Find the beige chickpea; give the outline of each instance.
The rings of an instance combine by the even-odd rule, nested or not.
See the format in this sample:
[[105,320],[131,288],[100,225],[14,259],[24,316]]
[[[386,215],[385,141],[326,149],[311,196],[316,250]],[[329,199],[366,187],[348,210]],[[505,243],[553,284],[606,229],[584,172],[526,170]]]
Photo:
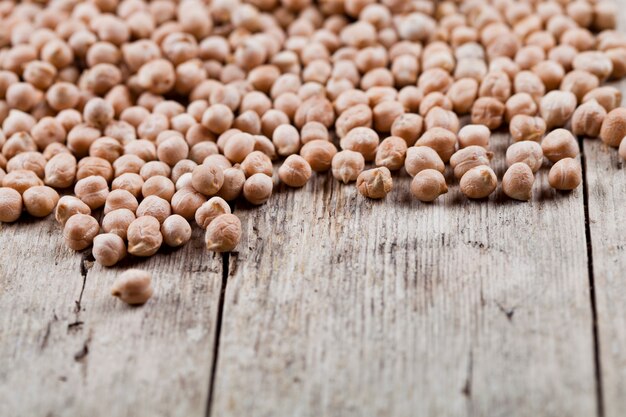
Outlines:
[[406,158],[407,146],[405,140],[399,137],[391,136],[383,140],[378,147],[376,152],[375,163],[378,166],[384,166],[393,171],[400,169],[404,164],[405,156]]
[[155,254],[161,246],[163,239],[160,230],[161,225],[158,219],[151,216],[143,216],[141,217],[137,217],[129,226],[127,231],[128,249],[128,253],[137,256],[151,256]]
[[45,172],[44,170],[47,162],[42,153],[30,151],[28,152],[23,152],[16,155],[8,161],[5,165],[7,172],[24,169],[25,170],[29,170],[33,172],[39,177],[43,179]]
[[126,303],[132,305],[141,305],[148,301],[153,294],[154,291],[151,284],[151,274],[145,271],[137,269],[129,269],[120,275],[115,281],[111,289],[111,294],[114,296],[119,298]]
[[207,196],[212,196],[216,194],[222,186],[224,182],[224,175],[222,167],[212,164],[202,164],[195,167],[192,173],[192,185],[195,190]]
[[174,86],[176,78],[175,68],[169,60],[161,59],[155,59],[141,66],[137,74],[139,83],[141,87],[150,92],[156,94],[164,94],[171,90]]
[[92,254],[97,262],[104,266],[112,266],[116,264],[126,256],[126,248],[124,240],[118,235],[114,233],[106,233],[95,236],[93,243]]
[[600,132],[600,137],[605,144],[614,147],[618,147],[624,136],[626,136],[626,109],[619,107],[610,111],[603,120]]
[[423,132],[423,120],[421,116],[416,114],[406,113],[397,118],[391,126],[391,135],[399,137],[405,140],[407,146],[412,146]]
[[19,192],[12,188],[6,187],[0,187],[0,222],[9,223],[18,220],[21,214],[23,207],[23,199]]
[[506,122],[510,122],[516,115],[521,115],[534,116],[537,114],[538,108],[537,104],[533,98],[527,93],[517,93],[510,97],[505,104],[505,118]]
[[99,138],[102,136],[99,130],[95,128],[80,124],[71,129],[68,133],[67,138],[67,146],[78,158],[88,155],[90,146]]
[[512,88],[510,79],[505,72],[491,71],[483,79],[480,85],[479,92],[479,97],[493,97],[504,103],[510,97]]
[[340,141],[340,145],[343,150],[351,150],[359,152],[363,155],[366,161],[371,161],[375,159],[377,149],[380,141],[377,133],[372,129],[365,127],[357,127],[348,132]]
[[229,137],[224,146],[223,151],[224,154],[231,162],[240,163],[244,160],[247,155],[254,151],[255,141],[253,136],[244,132],[238,132]]
[[491,167],[484,165],[480,165],[471,169],[464,174],[460,181],[460,189],[463,194],[472,199],[478,199],[485,198],[495,191],[497,184],[497,178]]
[[563,190],[565,191],[572,190],[578,187],[582,181],[582,169],[580,164],[576,159],[568,158],[566,157],[557,161],[551,168],[549,174],[548,179],[550,186],[558,190]]
[[115,114],[113,107],[108,102],[101,98],[96,97],[89,100],[85,105],[83,112],[83,118],[88,125],[101,129],[107,125],[113,118]]
[[107,196],[103,211],[105,215],[114,210],[125,208],[130,210],[134,213],[137,209],[139,203],[134,195],[130,192],[126,190],[122,189],[111,190]]
[[537,172],[543,164],[543,151],[541,146],[538,142],[530,141],[522,141],[511,144],[506,152],[506,162],[508,166],[510,166],[516,163],[520,162],[524,163],[530,167],[533,173]]
[[23,111],[30,111],[37,103],[42,93],[32,85],[26,82],[17,82],[9,86],[6,92],[5,100],[10,107],[16,109]]
[[527,201],[531,199],[532,195],[532,189],[535,178],[532,170],[526,163],[518,162],[511,165],[504,174],[502,181],[502,188],[504,193],[511,198],[523,201]]
[[556,129],[548,134],[543,140],[541,144],[544,156],[553,163],[565,158],[575,158],[579,153],[579,146],[577,141],[570,131],[563,129]]
[[50,143],[61,143],[65,142],[66,136],[66,131],[62,124],[54,118],[50,117],[44,117],[38,121],[36,125],[30,131],[33,140],[39,149],[44,150]]
[[434,169],[443,173],[445,169],[445,165],[438,153],[433,149],[427,146],[414,146],[407,149],[404,167],[408,174],[414,177],[418,173],[426,169]]
[[186,141],[183,138],[173,135],[159,143],[157,147],[157,156],[159,160],[165,162],[170,166],[174,166],[178,162],[187,158],[189,154],[189,147]]
[[330,140],[329,134],[328,130],[326,126],[319,122],[312,121],[305,124],[302,128],[300,133],[302,145],[313,140]]
[[478,95],[479,86],[477,81],[471,78],[461,78],[453,83],[448,90],[446,94],[452,105],[452,109],[459,115],[470,113],[472,106]]
[[241,195],[246,178],[242,170],[237,166],[233,167],[227,168],[224,171],[224,183],[216,195],[227,201],[231,201],[235,199]]
[[105,215],[102,221],[102,228],[105,233],[113,233],[119,235],[122,239],[126,239],[128,227],[136,218],[135,214],[131,210],[122,208],[122,209],[113,210]]
[[173,213],[180,215],[186,219],[189,220],[193,219],[198,208],[206,201],[206,197],[202,194],[198,192],[192,187],[184,187],[180,189],[172,196],[171,205]]
[[549,91],[559,88],[560,85],[565,75],[565,71],[562,65],[555,61],[547,60],[538,63],[532,67],[532,72],[537,75],[544,85],[546,90]]
[[555,91],[548,92],[541,100],[540,103],[540,115],[545,120],[547,128],[551,129],[555,127],[563,127],[571,117],[576,109],[577,99],[575,95],[571,92],[565,91]]
[[448,162],[450,158],[455,151],[457,142],[457,137],[453,132],[439,127],[435,127],[426,131],[418,140],[415,145],[418,146],[427,146],[435,150],[444,162]]
[[313,171],[322,172],[329,170],[331,168],[332,160],[337,151],[337,150],[334,144],[326,140],[314,140],[305,144],[300,150],[300,154],[310,165]]
[[417,173],[411,182],[410,191],[414,197],[423,202],[431,202],[441,195],[447,193],[448,189],[444,176],[440,171],[433,169],[425,169]]
[[514,141],[516,142],[528,140],[535,141],[540,141],[546,131],[546,123],[541,117],[535,117],[519,114],[512,118],[509,125],[509,131]]
[[105,159],[97,157],[85,157],[78,162],[76,174],[76,179],[79,180],[91,176],[102,176],[107,182],[113,180],[113,168],[109,162]]
[[235,249],[241,238],[242,230],[240,221],[234,214],[222,214],[214,219],[209,225],[206,230],[205,239],[205,243],[208,250],[218,252],[229,252]]
[[602,124],[607,114],[606,110],[594,99],[585,102],[578,107],[572,116],[572,121],[571,125],[574,135],[593,137],[597,137],[599,136]]
[[282,182],[291,187],[301,187],[305,185],[311,177],[312,171],[311,167],[307,161],[299,155],[290,155],[283,163],[279,169],[278,172],[279,177]]
[[271,177],[273,173],[273,167],[271,159],[267,155],[262,152],[258,151],[254,151],[248,154],[241,164],[241,169],[245,172],[246,177],[250,177],[252,175],[256,173],[262,173]]
[[475,125],[471,124],[465,126],[461,128],[458,134],[458,139],[459,147],[463,148],[474,145],[479,146],[486,148],[489,146],[489,142],[491,133],[489,129],[483,125]]
[[216,143],[208,141],[198,143],[192,146],[189,152],[188,158],[192,160],[197,163],[201,163],[206,158],[211,155],[219,154],[219,149]]
[[276,148],[277,153],[282,156],[288,156],[298,152],[300,148],[300,135],[295,127],[288,124],[284,124],[277,127],[274,131],[272,137],[272,141]]
[[91,214],[91,209],[86,204],[76,197],[72,196],[62,196],[57,203],[55,211],[55,218],[61,225],[65,225],[68,219],[75,214],[83,214],[87,215]]
[[373,116],[374,126],[377,131],[384,132],[389,132],[394,121],[405,112],[404,107],[400,102],[394,101],[385,101],[376,105],[373,110]]
[[29,151],[33,152],[37,150],[37,147],[31,136],[25,132],[19,132],[15,133],[8,138],[2,147],[2,153],[5,158],[9,160],[15,156],[20,153]]
[[22,194],[28,189],[35,186],[39,186],[43,185],[43,181],[34,173],[28,170],[15,170],[6,174],[2,180],[2,187],[7,187],[12,188]]
[[155,175],[145,180],[141,190],[143,197],[153,196],[151,195],[157,196],[167,201],[171,201],[171,199],[176,190],[175,185],[168,177],[160,175]]
[[273,188],[273,183],[272,178],[264,174],[258,173],[247,178],[243,188],[243,196],[249,202],[255,205],[264,204],[271,196]]
[[100,228],[96,219],[89,215],[78,213],[71,216],[66,222],[64,226],[63,233],[64,238],[69,248],[77,251],[82,250],[88,247],[92,244],[93,240],[98,233]]
[[422,91],[425,94],[435,91],[445,92],[450,86],[453,82],[453,80],[449,73],[442,69],[438,68],[433,68],[425,71],[421,74],[418,80],[418,86]]
[[482,165],[489,165],[493,155],[493,153],[480,146],[472,145],[456,151],[450,159],[450,166],[453,168],[455,177],[458,179],[462,178],[466,172],[475,167]]
[[139,172],[140,176],[146,181],[150,178],[156,176],[162,176],[169,177],[172,171],[169,165],[161,161],[149,161],[144,164],[141,168]]
[[363,155],[358,152],[350,150],[344,150],[335,154],[332,160],[332,173],[333,177],[341,181],[345,184],[357,180],[358,177],[364,169],[365,165],[365,161]]
[[223,214],[230,214],[231,210],[230,207],[226,201],[220,197],[213,197],[201,205],[198,209],[195,214],[195,220],[199,227],[205,230],[214,219]]
[[562,44],[552,48],[549,52],[548,57],[549,59],[558,63],[563,67],[565,71],[570,71],[572,68],[573,61],[578,53],[577,49],[570,45]]
[[207,165],[213,165],[219,167],[224,170],[225,169],[232,167],[232,165],[228,159],[222,155],[220,154],[213,154],[215,155],[210,155],[203,160],[202,164]]
[[89,156],[94,157],[98,157],[103,159],[107,161],[111,164],[124,153],[124,147],[120,144],[118,140],[110,137],[104,136],[94,141],[90,146],[89,151]]
[[85,203],[93,210],[102,207],[105,203],[109,193],[109,188],[105,179],[100,176],[90,176],[76,182],[73,193]]
[[53,211],[59,199],[58,193],[50,187],[46,186],[35,186],[25,190],[22,196],[24,207],[29,214],[35,217],[46,217]]
[[571,92],[575,95],[578,101],[581,101],[585,94],[599,86],[599,79],[593,74],[587,71],[581,70],[573,70],[564,76],[560,86],[560,90]]
[[492,97],[481,97],[474,102],[471,113],[471,120],[472,124],[482,124],[493,130],[498,128],[502,124],[505,107],[500,101]]
[[5,136],[9,137],[17,133],[24,132],[29,132],[36,125],[36,120],[33,116],[29,114],[15,109],[11,109],[7,117],[5,111],[4,113],[2,125],[2,130]]
[[141,192],[144,181],[142,177],[139,174],[131,172],[127,172],[120,175],[114,179],[111,185],[111,190],[122,189],[127,190],[136,197],[141,196]]
[[618,151],[619,156],[623,159],[626,160],[626,141],[622,139]]
[[358,191],[365,197],[373,199],[380,199],[385,197],[391,190],[393,186],[393,182],[389,169],[385,167],[379,167],[363,171],[358,175],[356,183]]
[[174,214],[168,217],[161,225],[161,233],[165,244],[171,247],[178,247],[183,245],[191,239],[192,229],[188,222],[182,216]]
[[446,110],[440,107],[433,107],[428,113],[424,119],[426,130],[429,130],[436,127],[440,127],[448,130],[454,133],[458,132],[460,125],[458,117],[455,113],[449,110]]
[[66,82],[57,82],[48,89],[45,96],[47,104],[53,109],[59,111],[74,108],[78,103],[80,99],[80,93],[78,88],[73,84]]
[[608,86],[602,86],[604,87],[599,87],[588,92],[583,98],[582,102],[584,103],[591,100],[596,100],[608,113],[621,105],[622,97],[621,91],[614,87]]
[[151,195],[143,199],[137,208],[136,213],[137,217],[146,216],[150,216],[156,218],[161,224],[171,213],[171,208],[170,203],[166,200],[159,197],[155,195]]
[[360,127],[372,127],[373,113],[369,106],[364,104],[358,104],[342,112],[337,119],[335,125],[337,135],[341,138],[345,137],[353,129]]
[[583,70],[596,76],[600,81],[604,81],[609,78],[613,71],[613,63],[608,55],[603,52],[597,51],[584,51],[577,54],[573,61],[573,66],[574,70]]
[[[265,113],[261,119],[261,130],[262,134],[268,137],[272,137],[275,129],[281,125],[289,124],[290,120],[288,116],[282,111],[277,109],[270,109]],[[320,122],[311,122],[314,123],[318,123],[323,126]]]
[[[43,152],[43,156],[49,161],[55,156],[61,153],[66,153],[71,154],[71,151],[64,145],[60,143],[52,143],[45,148]],[[2,159],[1,157],[0,160]]]

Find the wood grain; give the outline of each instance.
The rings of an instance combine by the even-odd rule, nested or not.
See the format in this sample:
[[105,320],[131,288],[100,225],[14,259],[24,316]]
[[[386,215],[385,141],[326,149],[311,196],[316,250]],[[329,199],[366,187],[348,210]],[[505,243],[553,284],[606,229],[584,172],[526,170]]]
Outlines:
[[626,411],[626,171],[624,161],[619,158],[617,150],[608,147],[598,140],[586,139],[584,145],[586,168],[586,179],[588,190],[588,201],[589,223],[593,263],[594,290],[595,294],[598,328],[598,336],[605,417],[622,417]]
[[[384,201],[370,201],[359,195],[353,185],[345,187],[326,175],[316,176],[302,192],[279,188],[267,205],[257,209],[237,208],[245,233],[237,255],[232,256],[226,292],[211,415],[216,416],[557,416],[590,416],[596,413],[593,336],[586,251],[582,187],[568,195],[550,190],[545,169],[538,176],[532,203],[508,201],[499,190],[486,202],[469,202],[461,195],[454,180],[447,195],[433,204],[423,204],[410,199],[407,176],[394,178],[394,190]],[[496,171],[501,178],[507,137],[494,136]]]
[[[9,408],[0,415],[83,416],[205,416],[212,367],[217,314],[222,283],[222,257],[205,251],[200,231],[196,230],[192,243],[177,251],[163,249],[153,258],[124,261],[119,267],[107,269],[87,260],[83,262],[82,272],[86,277],[80,308],[76,309],[75,302],[83,287],[80,254],[72,254],[59,239],[60,233],[50,221],[32,223],[27,229],[19,225],[1,226],[0,246],[10,248],[9,263],[2,266],[0,301],[3,313],[0,329],[0,340],[15,340],[15,343],[0,343],[0,379],[0,406]],[[129,307],[110,295],[110,286],[119,272],[127,267],[139,267],[153,272],[154,296],[145,306],[138,308]],[[53,252],[57,265],[49,265]],[[27,242],[38,242],[27,251]]]

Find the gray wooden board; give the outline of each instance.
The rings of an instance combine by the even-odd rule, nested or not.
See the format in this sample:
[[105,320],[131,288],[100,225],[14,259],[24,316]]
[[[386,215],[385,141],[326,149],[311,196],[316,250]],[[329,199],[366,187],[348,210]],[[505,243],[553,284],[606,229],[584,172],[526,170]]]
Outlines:
[[[151,258],[124,261],[118,268],[106,269],[88,260],[88,254],[76,254],[65,247],[58,227],[52,219],[25,224],[1,225],[0,245],[3,249],[3,263],[0,267],[0,305],[3,313],[0,322],[0,416],[204,416],[206,408],[213,358],[216,323],[222,279],[222,258],[204,250],[200,229],[195,231],[193,241],[178,251],[163,250]],[[131,266],[152,270],[155,295],[145,306],[138,308],[129,307],[110,295],[110,287],[117,274]],[[82,292],[82,299],[78,310],[75,302]]]
[[598,140],[586,139],[584,145],[588,191],[589,222],[592,252],[595,296],[598,324],[598,340],[605,413],[605,417],[620,417],[626,415],[626,173],[624,161],[619,158],[616,150],[608,147]]
[[[353,185],[345,186],[324,174],[314,177],[302,192],[278,187],[268,204],[259,208],[238,207],[236,213],[242,219],[244,234],[236,255],[231,256],[219,346],[211,416],[220,416],[523,416],[592,416],[597,411],[592,318],[588,279],[582,187],[571,193],[554,192],[548,185],[546,167],[538,174],[533,200],[528,204],[507,200],[499,189],[488,201],[470,202],[461,195],[455,182],[449,178],[450,192],[432,205],[411,200],[407,175],[394,178],[394,188],[384,201],[370,201],[359,195]],[[502,135],[493,138],[495,168],[500,179],[508,138]]]

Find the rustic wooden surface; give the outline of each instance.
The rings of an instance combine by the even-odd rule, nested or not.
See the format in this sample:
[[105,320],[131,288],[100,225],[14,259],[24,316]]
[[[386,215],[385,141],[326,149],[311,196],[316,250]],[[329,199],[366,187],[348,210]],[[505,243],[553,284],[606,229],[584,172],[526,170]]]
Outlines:
[[[222,275],[222,257],[203,251],[201,235],[198,230],[193,242],[174,253],[165,252],[149,259],[126,262],[113,269],[105,269],[93,262],[88,252],[76,254],[66,248],[58,226],[52,219],[0,226],[0,245],[3,261],[0,268],[0,416],[200,416],[205,412],[211,375]],[[155,272],[155,296],[142,308],[129,307],[109,294],[112,281],[121,269],[136,265]]]

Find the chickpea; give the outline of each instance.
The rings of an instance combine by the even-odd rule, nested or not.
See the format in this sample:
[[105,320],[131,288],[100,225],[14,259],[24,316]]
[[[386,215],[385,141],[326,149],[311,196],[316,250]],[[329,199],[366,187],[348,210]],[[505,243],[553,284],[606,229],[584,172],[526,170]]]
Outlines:
[[506,160],[508,167],[516,163],[521,162],[527,164],[531,169],[533,173],[537,172],[541,167],[543,163],[543,150],[541,146],[538,142],[530,141],[523,141],[512,144],[506,151]]
[[435,127],[426,131],[415,144],[417,146],[428,146],[435,150],[444,162],[448,162],[448,161],[456,149],[457,139],[456,135],[448,130],[439,127]]
[[406,155],[407,147],[406,142],[402,138],[391,136],[381,142],[377,150],[375,161],[377,166],[385,166],[391,170],[398,170],[403,166]]
[[187,158],[189,154],[189,147],[186,141],[183,138],[173,135],[162,141],[157,147],[157,156],[159,160],[164,162],[170,166],[174,166],[179,161]]
[[15,170],[6,174],[2,180],[2,187],[6,187],[11,188],[17,191],[22,194],[28,189],[35,186],[39,186],[43,185],[43,181],[34,173],[28,170]]
[[76,174],[76,179],[79,180],[91,176],[102,176],[107,182],[113,180],[113,169],[110,163],[105,159],[97,157],[85,157],[78,162]]
[[151,256],[155,254],[161,246],[163,239],[160,230],[161,225],[158,219],[151,216],[143,216],[141,217],[137,217],[129,226],[127,231],[128,247],[128,253],[137,256]]
[[509,129],[511,135],[514,141],[517,142],[527,140],[536,141],[540,141],[546,131],[546,123],[541,117],[533,117],[520,114],[515,116],[514,116],[510,122]]
[[153,294],[154,291],[151,284],[151,274],[145,271],[137,269],[129,269],[120,275],[115,281],[112,287],[111,292],[112,295],[119,298],[126,303],[132,305],[141,305],[148,301]]
[[46,217],[53,211],[56,206],[59,199],[58,193],[52,188],[45,186],[36,186],[28,189],[22,194],[24,207],[29,214],[35,217]]
[[254,151],[255,141],[253,136],[244,132],[237,132],[228,138],[223,149],[224,156],[230,160],[231,162],[240,163],[244,160],[247,155]]
[[613,87],[607,86],[603,86],[592,90],[586,94],[583,98],[583,103],[592,100],[597,100],[600,105],[608,112],[609,112],[621,105],[622,97],[622,93],[617,89]]
[[492,97],[480,97],[473,103],[471,114],[471,120],[472,124],[482,124],[493,130],[498,128],[502,124],[505,108],[503,103]]
[[607,114],[606,110],[594,99],[585,102],[578,107],[572,116],[572,132],[576,135],[582,135],[590,137],[597,137],[599,136],[602,124]]
[[126,190],[122,189],[118,189],[110,192],[107,197],[104,208],[104,213],[105,215],[114,210],[125,208],[130,210],[134,213],[137,209],[139,203],[133,194]]
[[133,196],[138,197],[141,195],[141,192],[144,181],[140,175],[136,173],[130,172],[126,172],[115,178],[112,183],[111,190],[122,189],[129,191]]
[[537,114],[538,108],[536,103],[532,96],[526,93],[517,93],[509,98],[505,104],[505,120],[509,122],[517,115],[521,115],[534,116]]
[[337,151],[335,145],[328,141],[324,140],[314,140],[305,144],[300,150],[300,154],[310,165],[313,171],[322,172],[329,170],[331,168],[332,160]]
[[373,199],[379,199],[383,198],[391,191],[393,184],[391,174],[388,168],[384,167],[380,167],[363,171],[358,175],[356,184],[359,192],[365,197]]
[[[234,250],[238,244],[241,238],[242,230],[240,221],[235,215],[227,213],[216,217],[209,225],[206,230],[205,238],[205,242],[208,250],[216,252],[229,252]],[[261,174],[256,174],[262,176],[267,177]]]
[[423,132],[423,120],[421,116],[416,114],[405,113],[397,118],[395,120],[391,127],[391,135],[404,139],[407,145],[408,146],[412,146]]
[[168,201],[154,195],[144,198],[137,208],[136,213],[137,217],[148,216],[155,217],[161,224],[171,213],[171,207]]
[[535,179],[532,169],[526,164],[522,162],[518,162],[511,165],[506,171],[502,180],[502,188],[504,193],[511,198],[523,201],[527,201],[531,199],[532,195],[532,189]]
[[373,113],[369,106],[364,104],[358,104],[346,110],[340,114],[335,123],[336,132],[339,138],[343,138],[352,130],[359,127],[366,127],[368,128],[372,126]]
[[97,262],[104,266],[113,266],[126,256],[126,247],[123,239],[118,235],[114,233],[106,233],[94,236],[92,254]]
[[562,190],[567,191],[572,190],[578,187],[582,181],[582,169],[580,163],[574,159],[566,157],[557,161],[550,170],[548,178],[550,186],[558,190]]
[[448,189],[444,176],[440,171],[433,169],[425,169],[417,173],[411,182],[410,189],[412,195],[422,202],[431,202],[441,195],[447,193]]
[[8,172],[21,169],[33,171],[39,178],[44,178],[44,169],[47,163],[46,159],[41,153],[29,151],[30,152],[23,152],[16,155],[5,164]]
[[605,144],[614,147],[618,147],[624,136],[626,136],[626,109],[619,107],[612,110],[607,114],[602,123],[600,133],[600,137]]
[[468,170],[463,176],[460,181],[460,189],[463,194],[472,199],[478,199],[485,198],[491,194],[497,188],[497,178],[491,167],[484,165],[480,165]]
[[9,137],[2,147],[2,153],[5,158],[9,160],[15,156],[20,153],[29,151],[33,152],[37,150],[37,147],[31,136],[25,132],[18,132]]
[[216,194],[222,186],[224,182],[224,175],[222,167],[212,164],[202,164],[195,167],[192,174],[192,185],[195,190],[207,196],[212,196]]
[[470,78],[461,78],[451,85],[446,94],[452,105],[452,109],[459,115],[466,114],[470,112],[475,100],[478,96],[479,86],[477,80]]
[[255,205],[260,205],[265,203],[271,196],[273,188],[273,183],[272,178],[264,174],[258,173],[246,178],[243,188],[243,194],[247,201]]
[[8,105],[13,108],[23,111],[30,111],[36,104],[41,94],[33,85],[25,82],[16,82],[18,83],[11,84],[6,91],[6,96],[5,98]]
[[248,177],[256,173],[262,173],[271,177],[273,173],[273,167],[271,159],[266,155],[262,152],[258,151],[254,151],[248,154],[244,160],[241,164],[241,168],[244,172],[247,178]]
[[373,110],[373,119],[376,130],[382,132],[389,132],[395,120],[405,112],[404,107],[400,102],[394,101],[385,101],[376,105]]
[[232,165],[228,159],[222,155],[220,154],[214,154],[216,155],[211,155],[205,158],[203,162],[204,165],[213,165],[219,167],[223,170],[232,167]]
[[619,147],[618,153],[619,155],[622,159],[626,160],[626,141],[624,140],[622,140]]
[[105,233],[113,233],[119,235],[122,239],[126,239],[128,227],[136,218],[134,213],[128,209],[123,208],[121,209],[113,210],[105,215],[102,221],[102,228]]
[[541,144],[544,156],[552,162],[556,162],[564,158],[575,158],[579,153],[579,146],[577,141],[572,134],[572,133],[564,129],[556,129],[548,134],[543,140]]
[[288,124],[277,126],[272,136],[272,141],[276,148],[277,153],[282,156],[288,156],[297,153],[300,148],[300,136],[296,128]]
[[312,121],[305,124],[302,128],[300,134],[301,138],[300,139],[303,144],[304,144],[313,140],[330,140],[328,130],[325,125],[319,122]]
[[541,100],[540,103],[540,115],[545,120],[547,129],[551,129],[555,127],[563,127],[571,117],[576,109],[577,99],[573,93],[566,91],[555,91],[548,92]]
[[563,91],[568,91],[574,93],[578,101],[581,101],[585,94],[599,86],[599,79],[593,74],[589,72],[581,70],[573,70],[564,76],[560,88]]
[[64,238],[69,248],[78,251],[82,250],[88,247],[92,244],[93,240],[99,231],[99,225],[95,218],[86,214],[77,213],[71,216],[65,223],[63,233]]
[[366,161],[371,161],[375,159],[376,154],[379,143],[379,138],[377,133],[372,129],[365,127],[356,127],[349,132],[346,136],[341,139],[340,144],[341,148],[345,150],[351,150],[359,152],[363,155]]
[[76,196],[89,206],[93,210],[102,207],[105,203],[109,193],[109,190],[107,182],[102,176],[89,176],[78,181],[75,185],[74,192]]
[[479,93],[479,97],[493,97],[504,103],[510,97],[512,88],[510,79],[506,73],[494,71],[488,73],[482,81],[480,85]]
[[202,204],[195,214],[195,220],[199,227],[205,230],[214,219],[219,216],[223,214],[230,214],[231,212],[230,206],[228,204],[225,200],[219,197],[213,197],[206,202]]
[[17,221],[21,214],[23,207],[23,199],[19,192],[12,188],[6,187],[0,187],[0,222],[8,223]]
[[205,196],[189,186],[190,187],[184,187],[178,190],[172,197],[171,204],[172,212],[181,216],[188,220],[193,219],[197,210],[206,200]]
[[103,99],[96,97],[89,100],[85,105],[83,112],[83,117],[86,123],[97,128],[101,129],[107,125],[113,118],[115,114],[113,107],[108,102]]
[[76,197],[72,196],[62,196],[59,200],[56,206],[55,213],[55,218],[61,225],[65,225],[68,219],[75,214],[83,214],[87,215],[91,214],[91,209],[84,203]]
[[455,177],[458,179],[462,178],[465,173],[476,166],[485,165],[489,165],[490,161],[493,157],[493,153],[480,146],[473,145],[459,150],[460,151],[455,152],[450,159],[450,166],[453,168]]
[[161,234],[163,235],[163,239],[166,244],[171,247],[178,247],[183,245],[189,241],[191,237],[192,231],[191,227],[187,221],[182,216],[174,214],[168,217],[161,225]]
[[231,167],[224,169],[224,182],[217,195],[227,201],[231,201],[237,198],[242,192],[244,183],[246,179],[245,175],[241,169],[237,166],[235,167]]

